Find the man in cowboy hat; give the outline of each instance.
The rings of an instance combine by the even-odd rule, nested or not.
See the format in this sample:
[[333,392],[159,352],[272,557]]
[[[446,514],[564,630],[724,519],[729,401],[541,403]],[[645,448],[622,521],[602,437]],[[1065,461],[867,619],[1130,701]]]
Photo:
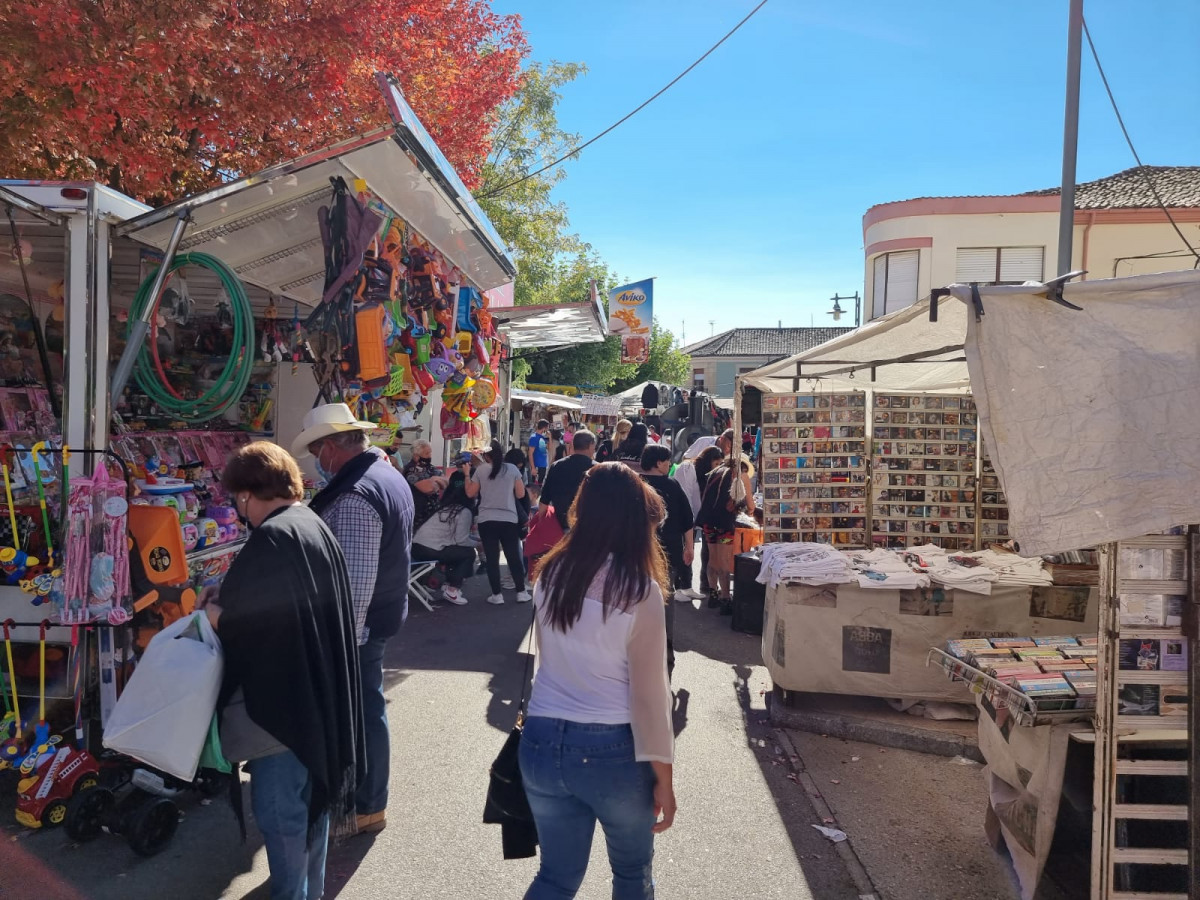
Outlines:
[[414,507],[413,496],[405,479],[382,452],[370,446],[367,433],[375,424],[357,420],[345,403],[335,403],[314,407],[305,417],[303,430],[292,443],[292,454],[299,459],[311,455],[326,484],[309,505],[325,521],[343,549],[350,581],[358,639],[367,771],[355,794],[359,831],[378,831],[386,825],[390,744],[383,685],[383,659],[387,640],[398,631],[406,618]]

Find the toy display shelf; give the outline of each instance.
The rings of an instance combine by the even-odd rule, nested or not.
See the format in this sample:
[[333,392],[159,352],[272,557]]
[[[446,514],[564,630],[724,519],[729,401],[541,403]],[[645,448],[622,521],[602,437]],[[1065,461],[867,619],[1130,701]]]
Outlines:
[[220,544],[187,553],[187,559],[189,563],[202,562],[231,553],[239,552],[247,541],[247,537],[234,541]]
[[[1090,721],[1095,715],[1094,698],[1057,698],[1040,700],[1025,694],[989,675],[982,670],[938,648],[931,648],[927,655],[926,664],[939,666],[950,680],[964,682],[973,693],[984,695],[996,708],[1007,708],[1017,724],[1026,727],[1074,722]],[[1080,707],[1079,702],[1091,704]]]

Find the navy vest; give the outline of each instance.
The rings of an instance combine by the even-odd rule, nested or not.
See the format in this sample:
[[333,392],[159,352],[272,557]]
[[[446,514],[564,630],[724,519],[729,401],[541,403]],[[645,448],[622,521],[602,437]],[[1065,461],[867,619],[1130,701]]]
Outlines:
[[372,449],[345,464],[329,484],[311,502],[310,506],[318,515],[343,494],[354,493],[366,499],[379,515],[382,525],[382,534],[375,587],[365,622],[372,638],[389,638],[397,632],[407,617],[409,575],[413,527],[414,505],[411,489],[404,478],[381,453]]

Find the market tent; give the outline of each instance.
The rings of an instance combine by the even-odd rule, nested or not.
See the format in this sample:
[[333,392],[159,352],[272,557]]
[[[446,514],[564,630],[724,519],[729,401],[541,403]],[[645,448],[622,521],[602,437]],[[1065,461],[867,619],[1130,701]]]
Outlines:
[[353,190],[357,181],[440,250],[481,290],[494,289],[514,280],[516,269],[504,243],[409,107],[395,84],[385,75],[376,76],[393,124],[143,214],[117,227],[114,232],[165,251],[181,216],[190,219],[178,252],[208,252],[232,267],[241,279],[275,294],[313,306],[320,301],[324,289],[325,259],[318,227],[318,209],[330,201],[330,178],[342,177]]
[[500,309],[495,314],[496,324],[505,331],[514,350],[537,348],[542,350],[603,341],[607,335],[607,322],[602,309],[595,303],[587,301],[581,303],[517,306]]
[[927,299],[811,349],[765,366],[741,377],[740,382],[768,393],[808,389],[812,380],[819,380],[821,390],[865,390],[954,392],[968,389],[968,373],[962,349],[966,335],[967,307],[961,298],[950,296],[937,302],[936,322],[930,320],[931,300]]
[[581,400],[553,393],[512,388],[511,393],[511,402],[516,403],[523,403],[527,402],[536,403],[549,407],[566,410],[582,410],[585,406]]

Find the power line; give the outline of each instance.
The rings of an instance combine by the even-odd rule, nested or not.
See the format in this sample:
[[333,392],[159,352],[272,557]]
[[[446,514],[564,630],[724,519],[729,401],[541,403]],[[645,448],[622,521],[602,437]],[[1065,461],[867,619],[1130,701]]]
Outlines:
[[1195,267],[1200,267],[1200,251],[1193,247],[1176,222],[1161,197],[1146,166],[1142,162],[1131,139],[1101,63],[1085,19],[1083,29],[1091,52],[1119,125],[1139,169],[1156,201],[1181,240],[1197,261]]
[[735,33],[769,1],[762,0],[750,12],[719,40],[675,78],[643,103],[609,127],[570,152],[534,171],[481,195],[478,199],[489,199],[560,164],[608,134],[627,121],[667,91],[694,69]]

